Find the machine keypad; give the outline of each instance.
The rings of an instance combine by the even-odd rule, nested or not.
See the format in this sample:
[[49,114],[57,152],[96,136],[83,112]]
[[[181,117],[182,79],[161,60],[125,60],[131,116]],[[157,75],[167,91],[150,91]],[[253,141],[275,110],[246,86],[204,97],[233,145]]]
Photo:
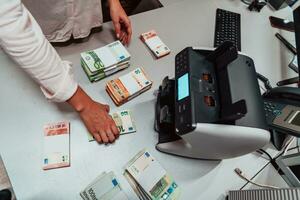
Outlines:
[[282,106],[278,105],[275,103],[265,101],[264,104],[265,115],[268,122],[268,123],[272,123],[273,120],[278,116],[282,114],[281,109],[282,111]]

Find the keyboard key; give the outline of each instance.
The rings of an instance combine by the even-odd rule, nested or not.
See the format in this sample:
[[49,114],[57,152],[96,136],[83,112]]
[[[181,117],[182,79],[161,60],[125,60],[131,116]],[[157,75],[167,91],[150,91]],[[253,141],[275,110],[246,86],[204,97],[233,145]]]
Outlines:
[[227,41],[231,41],[236,47],[240,52],[241,50],[241,43],[240,22],[240,14],[220,9],[217,9],[216,18],[215,33],[215,37],[214,46],[216,47],[220,46],[223,42]]

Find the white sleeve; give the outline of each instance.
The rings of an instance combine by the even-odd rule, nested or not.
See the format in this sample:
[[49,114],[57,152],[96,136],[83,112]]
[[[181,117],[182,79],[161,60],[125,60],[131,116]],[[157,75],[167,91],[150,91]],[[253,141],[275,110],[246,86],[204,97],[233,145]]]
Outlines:
[[36,21],[22,3],[18,0],[0,0],[0,44],[4,51],[30,75],[40,85],[43,92],[48,99],[53,101],[60,102],[66,101],[74,94],[77,89],[78,85],[74,80],[72,74],[71,63],[66,61],[62,61],[56,51],[46,39]]

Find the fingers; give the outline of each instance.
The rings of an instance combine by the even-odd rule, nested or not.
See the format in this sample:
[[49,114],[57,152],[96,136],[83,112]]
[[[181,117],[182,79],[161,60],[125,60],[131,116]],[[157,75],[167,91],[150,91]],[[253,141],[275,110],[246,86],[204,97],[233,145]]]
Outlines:
[[109,113],[110,111],[110,107],[109,106],[105,104],[104,106],[106,111]]
[[131,27],[127,27],[127,35],[128,33],[127,40],[127,44],[129,44],[131,40],[132,32],[132,31]]
[[98,134],[95,134],[95,138],[97,142],[102,143],[102,142],[106,144],[108,143],[112,143],[118,138],[119,134],[119,132],[117,128],[112,119],[111,120],[108,125],[106,125],[104,129],[100,130]]
[[127,18],[126,22],[125,20],[125,24],[127,35],[127,42],[126,40],[127,44],[129,44],[131,39],[132,33],[132,29],[130,20]]
[[111,128],[113,134],[117,137],[118,137],[120,133],[117,127],[115,126],[117,125],[112,125]]
[[110,143],[114,142],[115,141],[115,137],[111,130],[110,131],[110,127],[109,130],[106,131],[107,136]]
[[129,44],[128,41],[128,36],[125,32],[124,35],[124,36],[121,41],[124,45],[128,45]]
[[108,129],[110,130],[102,131],[101,131],[98,133],[93,134],[93,135],[95,139],[98,143],[103,143],[107,144],[109,143],[113,143],[119,135],[120,134],[115,134],[112,130]]
[[122,43],[122,44],[127,45],[128,43],[127,44],[128,38],[127,33],[123,31],[121,31],[121,35],[119,39]]
[[100,134],[98,132],[93,134],[94,138],[98,143],[102,143],[102,140]]
[[119,40],[121,36],[121,23],[120,25],[119,21],[113,21],[114,26],[116,35],[116,36]]
[[129,44],[130,40],[131,40],[132,32],[131,24],[130,20],[126,14],[119,16],[119,18],[116,18],[113,22],[115,29],[117,39],[118,39],[124,44]]
[[125,34],[123,31],[121,31],[119,40],[120,40],[122,44],[124,44],[124,40]]
[[101,144],[101,141],[104,141],[102,142],[106,144],[109,143],[113,143],[116,139],[118,135],[115,135],[114,131],[110,128],[112,127],[107,126],[109,127],[104,131],[99,131],[101,132],[97,135],[101,138],[99,139],[100,138],[95,139],[98,141],[99,140]]
[[131,23],[128,17],[126,15],[122,21],[123,29],[122,27],[124,35],[122,42],[126,44],[129,44],[130,43],[131,35],[132,37],[132,32]]
[[103,142],[103,143],[107,144],[109,141],[109,140],[105,131],[100,131],[99,133]]

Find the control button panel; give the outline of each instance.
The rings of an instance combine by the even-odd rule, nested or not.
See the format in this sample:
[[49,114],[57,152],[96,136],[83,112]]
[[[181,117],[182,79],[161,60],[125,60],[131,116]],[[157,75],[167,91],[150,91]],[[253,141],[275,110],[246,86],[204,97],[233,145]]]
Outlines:
[[[191,131],[192,123],[192,119],[191,114],[192,116],[191,107],[191,97],[189,85],[190,85],[189,68],[189,66],[188,49],[185,49],[180,53],[176,55],[175,60],[175,77],[176,93],[175,114],[176,118],[175,116],[176,121],[175,122],[176,130],[177,134],[183,134],[187,133]],[[182,88],[178,88],[180,83],[178,83],[180,78],[184,76],[184,75],[188,76],[188,79],[186,83]],[[184,88],[184,92],[185,96],[179,98],[179,90]]]
[[177,55],[175,59],[176,73],[176,75],[184,74],[185,72],[189,71],[188,66],[188,59],[187,50],[184,50],[184,51]]
[[267,120],[268,124],[272,124],[274,119],[278,116],[282,114],[282,110],[285,106],[280,104],[268,101],[265,101],[264,104],[265,115]]

